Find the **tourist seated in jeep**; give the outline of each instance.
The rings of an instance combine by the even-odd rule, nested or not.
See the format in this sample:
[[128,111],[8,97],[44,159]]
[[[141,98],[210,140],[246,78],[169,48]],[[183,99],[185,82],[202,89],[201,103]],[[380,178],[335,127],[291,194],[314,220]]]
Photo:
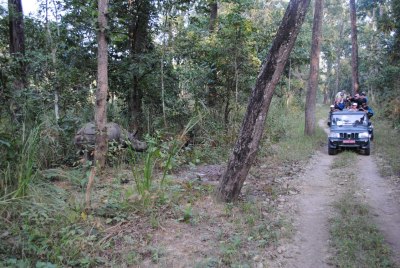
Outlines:
[[351,111],[358,111],[358,110],[357,106],[358,108],[358,104],[354,102],[355,103],[351,103],[353,104],[346,110]]
[[374,114],[373,110],[371,110],[373,109],[369,107],[366,102],[364,103],[362,103],[361,108],[360,106],[359,111],[362,111],[366,113],[368,117],[369,120]]

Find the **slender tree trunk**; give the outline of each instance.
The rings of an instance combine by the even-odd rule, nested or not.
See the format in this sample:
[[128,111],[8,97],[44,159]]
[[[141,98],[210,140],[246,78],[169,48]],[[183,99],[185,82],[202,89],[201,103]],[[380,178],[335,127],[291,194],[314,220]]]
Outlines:
[[164,28],[163,37],[163,41],[162,52],[160,69],[161,73],[161,87],[162,107],[163,115],[164,127],[167,128],[166,110],[165,99],[165,94],[164,75],[164,66],[166,50],[166,33],[168,25],[168,21],[169,11],[170,10],[166,9],[165,14]]
[[108,46],[106,38],[107,20],[107,12],[108,0],[98,0],[98,22],[99,26],[98,35],[98,70],[97,85],[95,115],[96,131],[95,158],[95,164],[101,169],[105,168],[106,156],[108,147],[107,140],[107,130],[106,125],[107,117],[106,113],[107,109],[108,79]]
[[106,125],[107,113],[106,115],[107,108],[108,82],[108,46],[106,38],[107,20],[107,14],[108,0],[98,0],[98,66],[96,99],[95,112],[96,135],[94,157],[95,163],[93,167],[91,168],[85,195],[86,211],[90,211],[91,207],[91,190],[94,184],[94,179],[99,170],[103,169],[105,166],[107,152],[108,148],[107,129]]
[[313,25],[312,40],[310,70],[310,74],[308,82],[308,88],[306,97],[305,112],[305,134],[312,137],[315,133],[315,117],[316,101],[316,97],[318,86],[319,64],[321,37],[322,28],[323,10],[324,3],[323,0],[315,0],[315,4]]
[[49,7],[48,0],[46,0],[45,25],[46,23],[47,34],[48,44],[51,51],[52,60],[54,76],[54,110],[56,122],[58,122],[59,118],[59,85],[57,77],[56,56],[57,49],[55,44],[54,44],[52,36],[48,19],[48,13]]
[[274,41],[266,59],[262,66],[250,99],[240,133],[224,174],[217,189],[217,198],[222,201],[229,202],[237,200],[245,179],[257,153],[260,140],[262,136],[265,120],[275,88],[280,78],[303,22],[309,5],[310,0],[291,0],[289,3],[282,21]]
[[[211,62],[209,66],[210,66],[209,81],[207,85],[208,89],[207,100],[207,105],[210,107],[215,107],[216,105],[217,93],[216,85],[217,79],[217,71],[215,62]],[[210,12],[209,31],[210,35],[211,35],[217,31],[217,25],[218,9],[218,5],[216,0],[212,1],[209,6],[210,8]]]
[[358,47],[357,34],[356,15],[356,11],[355,0],[350,0],[350,7],[351,29],[352,51],[352,59],[351,63],[352,69],[352,91],[353,95],[359,92],[359,84],[358,63]]
[[[390,53],[391,63],[395,65],[398,65],[400,60],[400,2],[398,1],[391,1],[392,19],[393,17],[395,29],[394,30],[394,36],[392,52]],[[383,14],[383,9],[381,5],[380,10],[380,14]]]
[[[336,93],[340,91],[339,86],[339,80],[341,68],[341,51],[342,53],[341,41],[343,37],[344,21],[343,23],[343,19],[340,24],[339,35],[339,39],[338,44],[336,50],[336,57],[337,55],[336,62],[336,72],[335,89]],[[334,96],[334,95],[335,94],[331,95]]]

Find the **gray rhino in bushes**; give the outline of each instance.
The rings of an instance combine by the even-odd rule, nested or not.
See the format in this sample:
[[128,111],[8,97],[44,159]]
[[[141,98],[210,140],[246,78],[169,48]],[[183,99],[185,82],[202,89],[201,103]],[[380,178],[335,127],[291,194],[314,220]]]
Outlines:
[[[128,147],[130,144],[135,151],[144,152],[147,148],[147,144],[144,142],[138,140],[133,133],[130,133],[119,125],[115,123],[106,123],[107,131],[108,141],[114,141]],[[74,138],[74,142],[76,146],[80,149],[87,151],[93,151],[95,143],[96,133],[95,123],[87,123],[81,128],[80,128]]]

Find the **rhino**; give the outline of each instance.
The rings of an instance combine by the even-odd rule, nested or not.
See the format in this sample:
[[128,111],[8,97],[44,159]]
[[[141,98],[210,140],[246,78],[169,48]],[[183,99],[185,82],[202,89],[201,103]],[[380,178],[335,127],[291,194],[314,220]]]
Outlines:
[[[137,139],[135,135],[137,133],[131,133],[126,130],[116,123],[111,122],[106,124],[108,140],[109,142],[114,141],[121,144],[126,147],[130,145],[135,151],[144,152],[147,148],[147,144],[144,142]],[[85,124],[82,128],[80,128],[74,138],[74,142],[77,147],[81,149],[87,149],[95,145],[96,133],[96,128],[94,123],[90,122]]]

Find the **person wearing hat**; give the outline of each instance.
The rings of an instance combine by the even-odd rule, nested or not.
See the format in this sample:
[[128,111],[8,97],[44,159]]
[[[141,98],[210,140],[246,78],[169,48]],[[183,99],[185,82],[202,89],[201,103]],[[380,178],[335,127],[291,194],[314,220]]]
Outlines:
[[336,108],[335,110],[335,105],[330,105],[330,109],[327,123],[328,126],[331,126],[331,121],[332,113],[338,110]]
[[336,95],[334,104],[334,108],[338,110],[343,110],[345,107],[345,103],[344,92],[338,92]]

